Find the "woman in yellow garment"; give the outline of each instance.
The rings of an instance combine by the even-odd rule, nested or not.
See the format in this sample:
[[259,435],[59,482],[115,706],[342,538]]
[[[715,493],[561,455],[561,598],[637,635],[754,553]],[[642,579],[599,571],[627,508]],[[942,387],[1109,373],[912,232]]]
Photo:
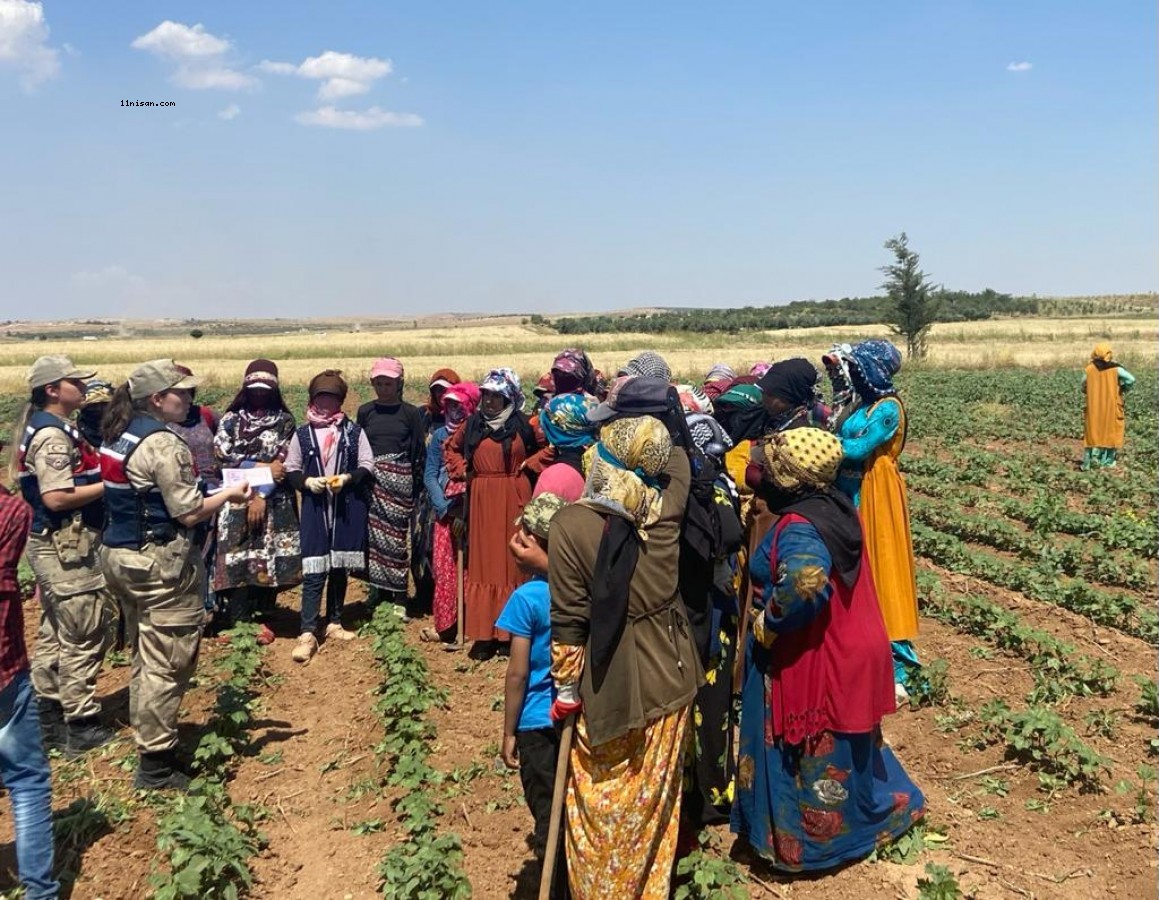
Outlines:
[[1084,455],[1081,468],[1086,471],[1092,467],[1112,467],[1116,465],[1117,451],[1123,446],[1125,431],[1125,413],[1124,394],[1135,384],[1136,378],[1118,363],[1113,361],[1113,352],[1110,343],[1100,341],[1092,352],[1090,363],[1085,367],[1083,387],[1086,398],[1084,421]]
[[912,642],[919,629],[914,559],[905,481],[896,464],[906,440],[906,412],[891,379],[901,367],[901,355],[891,342],[876,339],[859,342],[843,354],[858,404],[838,429],[845,457],[838,484],[859,506],[873,577],[893,653],[896,690],[899,700],[907,697],[906,686],[919,664]]

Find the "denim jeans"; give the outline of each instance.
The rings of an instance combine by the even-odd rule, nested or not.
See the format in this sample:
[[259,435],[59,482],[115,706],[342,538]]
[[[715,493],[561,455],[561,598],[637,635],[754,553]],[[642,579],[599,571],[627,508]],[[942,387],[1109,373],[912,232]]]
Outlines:
[[314,633],[319,616],[323,586],[326,586],[326,616],[329,623],[339,623],[346,593],[348,577],[346,570],[332,568],[329,572],[306,574],[303,579],[300,633]]
[[59,884],[52,876],[54,846],[50,767],[42,742],[38,712],[28,670],[23,670],[0,692],[0,780],[9,793],[12,806],[19,878],[25,889],[24,900],[45,900],[58,897]]

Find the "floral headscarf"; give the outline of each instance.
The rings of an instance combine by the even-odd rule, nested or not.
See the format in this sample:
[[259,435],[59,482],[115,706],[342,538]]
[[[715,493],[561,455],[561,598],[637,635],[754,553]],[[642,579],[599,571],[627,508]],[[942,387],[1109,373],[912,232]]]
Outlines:
[[772,367],[773,363],[770,361],[758,361],[752,365],[749,371],[749,375],[753,377],[760,378]]
[[578,503],[603,512],[610,512],[627,520],[635,527],[641,540],[647,540],[646,529],[658,522],[661,513],[662,495],[656,480],[666,467],[672,452],[672,442],[667,428],[656,418],[648,416],[612,420],[603,426],[582,497]]
[[559,394],[578,392],[593,393],[593,366],[586,353],[580,349],[570,348],[558,353],[551,367],[554,391]]
[[849,352],[853,366],[861,376],[861,380],[871,393],[867,399],[875,399],[896,393],[892,378],[901,369],[902,357],[897,348],[888,341],[877,339],[870,339],[854,345]]
[[504,367],[491,369],[479,385],[480,391],[491,391],[500,394],[505,397],[516,410],[521,410],[524,403],[524,398],[519,377],[512,368]]
[[588,421],[587,412],[596,405],[593,400],[581,394],[568,393],[553,397],[539,415],[541,426],[549,444],[558,448],[585,448],[595,442],[595,433],[598,426]]

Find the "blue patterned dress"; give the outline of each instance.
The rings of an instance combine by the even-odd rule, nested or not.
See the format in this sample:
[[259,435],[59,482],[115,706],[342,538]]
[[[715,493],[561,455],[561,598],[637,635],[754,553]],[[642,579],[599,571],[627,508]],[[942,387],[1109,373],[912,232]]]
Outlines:
[[[755,627],[746,647],[746,677],[743,689],[736,796],[732,811],[731,830],[747,839],[755,851],[778,869],[792,872],[824,870],[869,855],[876,847],[897,838],[925,813],[925,800],[889,748],[883,745],[879,725],[866,733],[815,732],[796,744],[774,736],[768,675],[775,653],[786,651],[787,645],[778,639],[763,647]],[[762,609],[765,634],[782,637],[809,626],[824,615],[834,591],[829,552],[816,529],[810,523],[792,523],[767,534],[750,566],[757,592],[753,604]],[[778,563],[775,581],[771,568],[771,549],[775,538]],[[766,606],[763,597],[775,600]]]

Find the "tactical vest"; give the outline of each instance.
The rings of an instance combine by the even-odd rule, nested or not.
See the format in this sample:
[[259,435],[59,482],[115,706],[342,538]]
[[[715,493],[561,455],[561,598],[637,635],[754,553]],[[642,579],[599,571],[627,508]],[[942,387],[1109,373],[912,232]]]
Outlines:
[[106,522],[102,540],[106,547],[139,549],[146,544],[166,544],[177,536],[179,526],[168,512],[162,492],[155,487],[141,491],[132,486],[125,470],[132,455],[146,438],[158,432],[170,433],[164,424],[148,416],[137,416],[116,440],[104,444],[100,451],[100,471],[105,487]]
[[43,410],[36,410],[28,420],[18,451],[18,478],[22,495],[33,511],[32,533],[41,535],[58,531],[79,512],[84,525],[99,530],[104,522],[104,509],[101,500],[95,500],[76,510],[58,512],[50,511],[43,502],[36,473],[26,463],[27,452],[37,431],[47,427],[60,429],[69,437],[75,461],[72,468],[72,481],[77,487],[95,484],[101,480],[99,459],[97,453],[83,438],[79,432],[70,422]]

